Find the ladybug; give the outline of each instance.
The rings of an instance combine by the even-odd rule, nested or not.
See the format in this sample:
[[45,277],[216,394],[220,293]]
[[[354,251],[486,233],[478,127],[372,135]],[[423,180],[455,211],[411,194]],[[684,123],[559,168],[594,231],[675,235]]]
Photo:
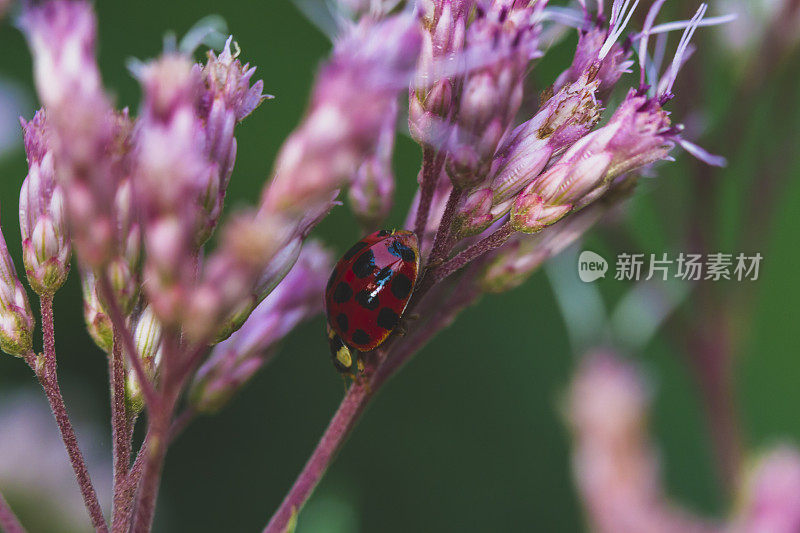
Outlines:
[[365,370],[361,352],[371,351],[383,343],[398,326],[410,299],[417,277],[420,261],[417,237],[413,232],[380,230],[366,236],[351,247],[337,263],[327,283],[325,298],[329,342],[333,363],[339,372],[354,377]]

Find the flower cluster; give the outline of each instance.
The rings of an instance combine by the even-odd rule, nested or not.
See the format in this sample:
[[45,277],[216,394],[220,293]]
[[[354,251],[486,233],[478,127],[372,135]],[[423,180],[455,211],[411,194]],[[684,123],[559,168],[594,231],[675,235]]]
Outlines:
[[[305,116],[284,143],[256,208],[221,217],[236,158],[236,127],[268,97],[231,39],[199,65],[188,54],[171,50],[132,69],[144,94],[137,117],[117,108],[102,84],[95,56],[96,20],[90,5],[82,0],[61,0],[26,6],[20,23],[33,52],[36,85],[43,108],[23,125],[29,170],[19,201],[26,274],[46,310],[67,276],[74,247],[83,284],[85,321],[92,338],[110,357],[116,469],[114,526],[145,531],[151,524],[161,468],[177,408],[185,398],[188,414],[217,411],[274,353],[279,343],[295,326],[319,312],[331,257],[320,245],[305,243],[309,234],[334,206],[345,188],[355,217],[367,228],[377,227],[391,211],[395,181],[391,168],[402,93],[408,92],[409,133],[423,148],[420,188],[407,220],[417,233],[423,255],[420,279],[408,306],[422,317],[404,343],[395,337],[370,355],[367,376],[349,389],[343,416],[357,416],[374,391],[428,338],[483,292],[507,290],[519,284],[546,259],[570,243],[632,190],[639,170],[666,159],[677,144],[712,165],[723,162],[685,140],[665,109],[694,31],[704,24],[705,4],[690,21],[655,26],[663,0],[654,1],[641,31],[621,40],[639,2],[614,0],[610,16],[584,8],[572,16],[579,23],[580,37],[572,64],[543,92],[537,110],[525,109],[529,71],[544,52],[542,34],[554,17],[545,0],[424,0],[414,10],[411,2],[347,2],[355,22],[347,22],[316,79]],[[32,356],[33,315],[4,243],[0,238],[0,338],[3,350],[18,356]],[[325,449],[276,514],[267,531],[283,531],[336,450]],[[647,58],[650,35],[676,29],[685,30],[671,63],[658,80],[659,65]],[[148,433],[141,470],[128,468],[132,419],[148,408]],[[640,75],[638,83],[625,84],[637,44]],[[355,420],[334,421],[339,444]],[[616,90],[625,95],[614,111],[604,107]],[[42,312],[52,342],[52,313]],[[86,496],[97,528],[104,522]],[[646,453],[637,459],[647,466],[652,458]],[[208,245],[218,227],[216,247]]]

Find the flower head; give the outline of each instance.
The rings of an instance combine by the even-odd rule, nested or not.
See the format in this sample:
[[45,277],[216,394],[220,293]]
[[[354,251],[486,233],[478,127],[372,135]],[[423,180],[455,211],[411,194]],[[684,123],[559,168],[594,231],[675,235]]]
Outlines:
[[30,122],[21,121],[22,124],[29,171],[20,191],[20,227],[22,236],[23,258],[27,275],[32,288],[39,294],[51,295],[62,286],[68,274],[70,265],[71,245],[64,206],[64,197],[62,189],[55,180],[54,155],[48,138],[47,123],[44,110],[39,110]]
[[113,211],[114,197],[121,170],[119,156],[112,148],[118,145],[119,122],[107,96],[103,90],[95,58],[96,21],[89,3],[84,1],[46,2],[27,8],[20,22],[33,52],[36,86],[41,100],[47,110],[49,136],[56,162],[56,177],[63,190],[73,241],[87,266],[96,267],[106,263],[115,251],[114,238],[116,223]]
[[195,64],[195,69],[201,69],[201,77],[206,87],[200,93],[198,114],[205,126],[207,150],[209,159],[216,165],[218,172],[212,173],[200,200],[205,214],[202,228],[196,240],[201,244],[210,236],[220,217],[226,192],[234,166],[237,147],[234,131],[235,126],[251,113],[261,102],[270,97],[263,94],[263,80],[258,80],[250,84],[256,69],[248,64],[242,65],[236,54],[231,52],[232,37],[229,37],[221,53],[217,56],[213,51],[209,51],[206,64],[201,67]]

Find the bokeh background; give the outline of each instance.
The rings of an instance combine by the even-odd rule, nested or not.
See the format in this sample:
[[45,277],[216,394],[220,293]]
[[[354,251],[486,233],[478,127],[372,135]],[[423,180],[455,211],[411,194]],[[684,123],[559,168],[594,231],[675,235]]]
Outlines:
[[[576,361],[547,277],[541,272],[515,292],[485,297],[424,349],[378,396],[300,517],[299,533],[446,531],[581,531],[585,528],[569,470],[569,436],[561,417],[561,399]],[[691,114],[703,144],[731,159],[713,204],[706,206],[721,251],[759,251],[764,257],[760,279],[746,288],[729,282],[724,291],[755,290],[751,308],[740,318],[746,337],[736,355],[736,399],[748,447],[754,450],[784,438],[800,443],[800,339],[797,334],[800,296],[800,179],[797,53],[782,57],[772,73],[750,81],[759,85],[754,97],[740,103],[732,86],[740,80],[748,50],[728,39],[759,39],[749,18],[732,30],[698,31],[698,51],[686,76],[701,78],[674,109],[706,111],[705,115]],[[196,420],[169,451],[157,516],[157,531],[253,531],[263,527],[307,458],[343,394],[342,382],[328,360],[322,316],[292,332],[279,354],[221,414]],[[159,0],[122,1],[98,0],[99,58],[106,85],[116,96],[118,106],[138,107],[140,88],[126,69],[126,60],[158,55],[167,30],[181,35],[201,17],[215,12],[223,17],[275,100],[267,102],[238,129],[239,155],[228,197],[228,208],[255,204],[281,142],[301,118],[315,68],[330,48],[330,43],[288,0],[163,2]],[[68,475],[45,491],[47,475],[68,465],[64,451],[45,444],[57,434],[45,421],[46,404],[26,364],[5,355],[0,360],[0,486],[31,531],[81,531],[61,512],[41,510],[53,497],[66,506],[78,492]],[[698,388],[680,346],[660,334],[637,355],[657,387],[651,424],[661,452],[667,489],[675,500],[706,515],[723,515],[730,505],[718,483]],[[99,485],[109,478],[110,438],[106,361],[83,328],[79,282],[75,272],[56,298],[56,333],[62,388]],[[0,111],[0,131],[17,139],[0,160],[0,213],[3,231],[19,267],[21,263],[16,205],[26,168],[16,114],[30,119],[35,109],[30,57],[22,37],[7,18],[0,28],[0,82],[15,104]],[[695,174],[694,163],[680,153],[677,162],[658,168],[658,179],[645,181],[623,215],[612,221],[630,228],[625,251],[651,253],[683,251],[677,233]],[[754,249],[737,249],[735,237],[749,226],[744,210],[760,192],[759,181],[767,170],[781,178],[779,200],[772,208]],[[396,152],[397,202],[390,223],[400,225],[416,185],[420,149],[402,135]],[[346,208],[338,208],[314,233],[340,252],[361,235]],[[573,35],[550,51],[531,76],[542,89],[569,63],[575,40]],[[618,230],[599,228],[584,246],[612,258],[619,249]],[[631,286],[608,278],[596,283],[610,304]],[[741,132],[741,141],[729,151],[725,140],[733,127]],[[714,127],[733,112],[737,119],[715,134]],[[690,296],[682,306],[697,309],[700,304]],[[28,421],[42,431],[22,431]],[[685,13],[679,2],[670,13]],[[712,3],[714,15],[726,7]]]

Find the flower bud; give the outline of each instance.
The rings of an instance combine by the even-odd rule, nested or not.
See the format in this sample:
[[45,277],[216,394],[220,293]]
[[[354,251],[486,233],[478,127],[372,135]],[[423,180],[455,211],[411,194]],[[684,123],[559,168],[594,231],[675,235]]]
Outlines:
[[360,166],[351,184],[348,194],[352,210],[363,226],[369,230],[376,228],[388,215],[392,205],[395,184],[392,169],[392,158],[394,147],[398,103],[394,102],[390,113],[387,114],[385,124],[381,130],[375,153],[368,157]]
[[26,292],[18,278],[3,235],[0,229],[0,349],[8,354],[19,357],[23,357],[32,351],[32,336],[35,323]]
[[572,205],[550,205],[546,204],[544,199],[533,189],[534,184],[531,184],[517,197],[512,208],[510,221],[513,229],[524,233],[535,233],[556,222],[565,216],[572,209]]
[[30,285],[38,295],[52,295],[62,286],[67,277],[70,266],[71,245],[67,227],[62,188],[56,183],[52,149],[49,143],[44,110],[39,110],[30,122],[22,121],[29,172],[21,188],[19,210],[24,265]]
[[456,232],[465,235],[472,235],[482,232],[492,221],[493,217],[490,211],[492,206],[493,191],[489,188],[479,189],[471,193],[466,198],[458,209],[455,220]]
[[[72,239],[86,267],[95,268],[105,263],[114,253],[114,227],[113,198],[120,175],[119,154],[115,153],[119,130],[119,119],[103,89],[95,56],[96,20],[90,4],[84,1],[45,2],[27,6],[20,22],[33,54],[35,79],[38,95],[47,110],[47,144],[51,144],[58,167],[58,179],[69,216]],[[53,291],[54,281],[45,286],[39,282],[35,267],[32,280],[41,290]],[[62,239],[62,222],[53,218],[57,238]]]
[[292,269],[275,289],[252,313],[242,327],[226,340],[215,346],[210,357],[197,372],[189,393],[190,402],[199,412],[215,412],[222,408],[237,390],[242,386],[272,357],[279,342],[301,322],[307,320],[321,311],[326,280],[331,264],[331,255],[315,242],[310,242],[304,248]]
[[198,246],[203,244],[210,236],[218,223],[227,189],[234,166],[237,148],[236,140],[234,136],[234,127],[247,116],[266,99],[271,97],[263,94],[263,80],[257,80],[251,87],[250,82],[256,69],[240,62],[237,58],[238,54],[231,53],[232,37],[229,37],[218,57],[213,51],[208,51],[208,59],[200,74],[206,87],[201,93],[199,105],[199,115],[205,123],[208,156],[216,165],[220,172],[211,172],[201,199],[204,215],[201,229],[197,237]]
[[113,327],[110,318],[101,301],[98,295],[95,275],[90,271],[85,269],[81,269],[81,274],[83,298],[84,318],[87,330],[96,345],[107,354],[110,354],[113,348]]

